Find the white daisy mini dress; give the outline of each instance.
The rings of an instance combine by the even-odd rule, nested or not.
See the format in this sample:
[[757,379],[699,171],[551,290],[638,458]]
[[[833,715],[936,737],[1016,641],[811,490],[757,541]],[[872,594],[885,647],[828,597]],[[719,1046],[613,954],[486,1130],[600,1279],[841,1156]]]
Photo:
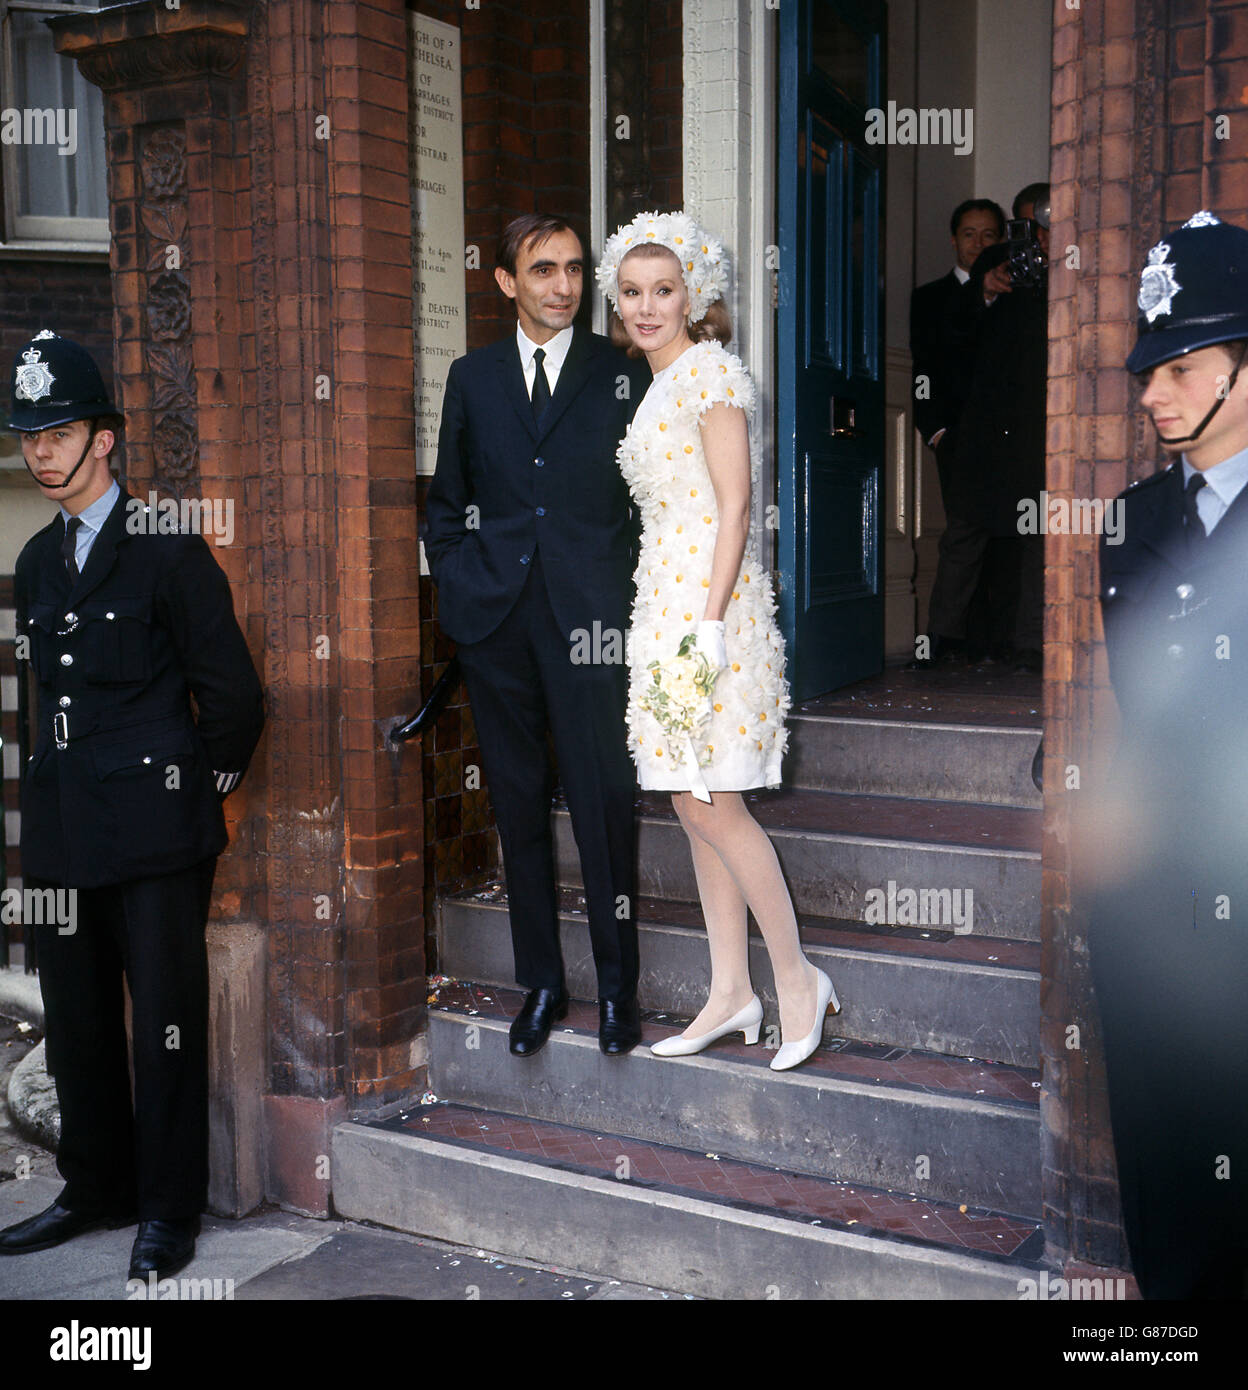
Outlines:
[[[695,344],[654,378],[618,450],[618,462],[640,512],[643,528],[628,653],[630,680],[627,719],[630,750],[642,789],[736,791],[779,784],[790,698],[784,674],[784,643],[775,622],[776,604],[769,573],[761,566],[753,528],[724,618],[728,666],[720,672],[713,691],[713,714],[691,737],[699,766],[694,768],[687,740],[670,741],[640,697],[653,678],[648,663],[673,659],[683,637],[703,619],[718,527],[718,509],[703,450],[698,422],[706,410],[722,402],[751,414],[756,400],[753,385],[740,360],[716,342]],[[758,487],[760,460],[751,441],[751,489]]]

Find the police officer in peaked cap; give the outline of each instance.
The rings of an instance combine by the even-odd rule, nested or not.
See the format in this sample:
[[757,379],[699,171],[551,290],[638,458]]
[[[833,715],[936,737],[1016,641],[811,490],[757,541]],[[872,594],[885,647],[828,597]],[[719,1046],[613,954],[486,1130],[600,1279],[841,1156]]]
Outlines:
[[1101,832],[1093,877],[1090,954],[1102,1025],[1108,1089],[1126,1233],[1133,1269],[1145,1298],[1241,1298],[1248,1290],[1248,756],[1248,372],[1248,232],[1202,211],[1154,245],[1140,274],[1138,339],[1125,365],[1144,385],[1140,402],[1170,463],[1121,494],[1122,527],[1116,542],[1107,527],[1100,544],[1100,594],[1111,681],[1120,714],[1120,734],[1107,794],[1095,817]]
[[[45,329],[19,350],[11,376],[10,427],[19,432],[26,465],[44,496],[59,505],[56,517],[28,541],[17,560],[15,583],[19,652],[31,661],[38,688],[38,729],[22,781],[21,857],[24,883],[58,906],[35,926],[45,1011],[48,1066],[56,1081],[62,1122],[57,1158],[65,1189],[47,1210],[0,1232],[0,1256],[47,1249],[95,1228],[138,1223],[129,1276],[169,1276],[190,1261],[207,1192],[208,983],[205,932],[216,858],[228,843],[221,801],[240,781],[262,732],[261,684],[234,614],[228,582],[202,535],[159,534],[109,472],[120,417],[87,350]],[[132,1000],[134,1098],[132,1106],[122,987],[123,974]]]

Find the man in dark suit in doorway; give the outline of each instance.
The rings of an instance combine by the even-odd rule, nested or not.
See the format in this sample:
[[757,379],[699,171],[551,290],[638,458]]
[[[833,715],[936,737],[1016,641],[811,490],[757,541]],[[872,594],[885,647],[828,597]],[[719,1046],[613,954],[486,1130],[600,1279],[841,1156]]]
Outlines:
[[426,553],[438,590],[438,622],[457,643],[503,852],[517,980],[529,993],[510,1031],[510,1049],[516,1056],[537,1053],[569,1006],[560,946],[550,811],[553,782],[546,737],[552,735],[581,862],[600,1004],[599,1046],[608,1056],[629,1052],[641,1038],[637,999],[638,954],[634,907],[634,771],[626,748],[624,640],[632,595],[632,525],[628,491],[615,461],[616,450],[650,377],[602,338],[573,325],[583,292],[584,252],[576,232],[557,216],[529,215],[511,221],[501,237],[495,279],[517,309],[517,332],[452,363],[446,386],[435,475],[427,497]]
[[929,655],[912,663],[914,669],[931,667],[965,649],[973,656],[976,648],[990,646],[987,633],[976,633],[976,609],[965,615],[950,610],[962,588],[958,578],[965,522],[961,517],[955,468],[958,421],[969,392],[973,361],[968,354],[952,352],[947,340],[961,290],[982,250],[1003,240],[1006,219],[1000,206],[988,199],[970,199],[958,205],[951,217],[951,241],[956,263],[946,275],[916,288],[911,297],[910,344],[916,385],[915,422],[924,441],[935,453],[946,525],[942,535],[928,623],[932,646]]

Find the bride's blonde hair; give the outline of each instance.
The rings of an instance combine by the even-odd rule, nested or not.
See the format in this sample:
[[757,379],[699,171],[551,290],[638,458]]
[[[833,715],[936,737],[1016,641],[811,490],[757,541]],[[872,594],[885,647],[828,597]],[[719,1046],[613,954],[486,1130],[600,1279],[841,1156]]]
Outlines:
[[[732,323],[730,314],[721,300],[717,300],[708,306],[702,318],[696,323],[685,322],[690,339],[695,343],[714,340],[725,346],[732,340]],[[632,342],[617,311],[612,309],[609,322],[608,335],[613,345],[626,349],[626,355],[632,358],[641,358],[643,351]],[[633,256],[651,259],[666,255],[676,262],[679,271],[679,262],[673,251],[664,245],[643,243],[628,251],[621,261],[621,270],[624,261]]]

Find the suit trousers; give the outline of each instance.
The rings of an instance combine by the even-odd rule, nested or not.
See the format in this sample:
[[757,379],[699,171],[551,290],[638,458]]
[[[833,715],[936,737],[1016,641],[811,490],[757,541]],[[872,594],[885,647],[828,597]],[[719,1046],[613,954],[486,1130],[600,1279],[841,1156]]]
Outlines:
[[[551,734],[579,855],[600,998],[624,1003],[635,995],[639,970],[634,894],[635,778],[626,743],[627,670],[619,634],[617,661],[577,660],[552,611],[538,554],[534,555],[523,590],[504,622],[484,640],[457,647],[482,752],[484,770],[502,846],[517,982],[526,989],[565,987],[560,941],[551,811],[554,777],[546,737]],[[603,655],[608,633],[594,653]]]
[[[56,1162],[66,1185],[59,1199],[71,1211],[112,1214],[137,1210],[140,1220],[190,1218],[206,1206],[208,1177],[208,976],[205,935],[216,856],[177,872],[77,891],[71,933],[52,922],[37,926],[40,980],[45,1006],[48,1068],[55,1080],[62,1119]],[[124,1010],[123,975],[131,997],[134,1087],[132,1105]]]

